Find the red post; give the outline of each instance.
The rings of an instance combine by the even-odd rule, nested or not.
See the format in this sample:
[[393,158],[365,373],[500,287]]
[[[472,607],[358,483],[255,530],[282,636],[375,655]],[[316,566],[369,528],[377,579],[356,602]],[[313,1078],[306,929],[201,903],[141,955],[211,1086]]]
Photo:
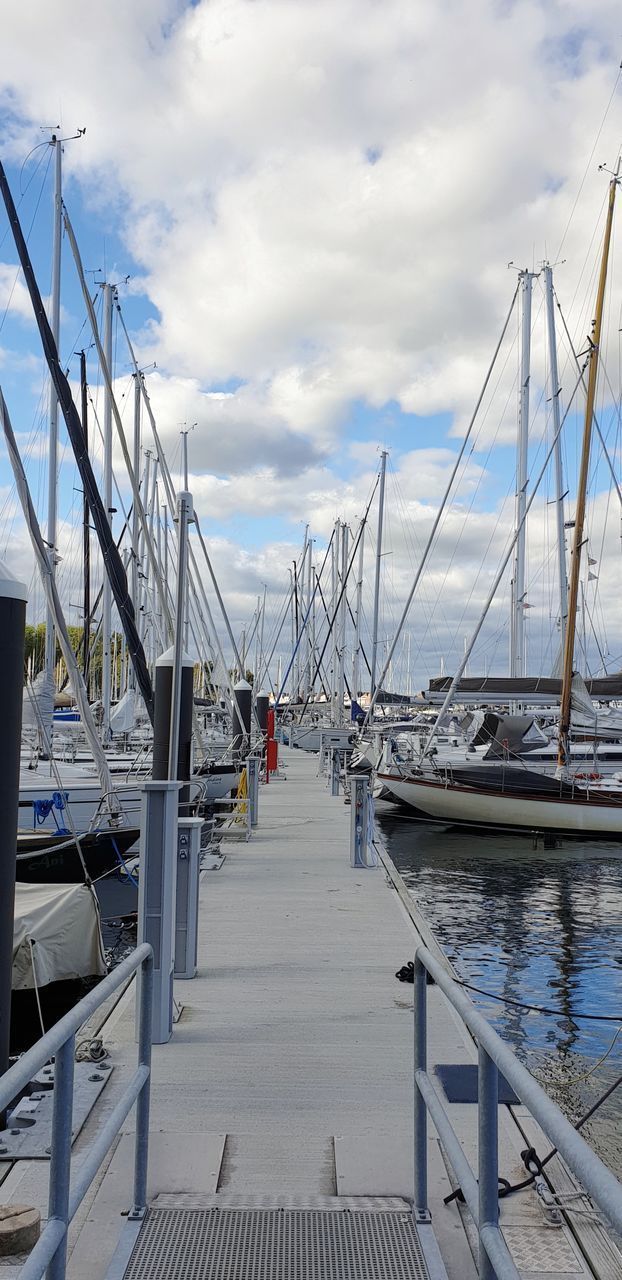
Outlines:
[[275,727],[275,714],[274,709],[269,709],[267,717],[266,752],[266,781],[268,781],[271,772],[276,772],[278,768],[278,744],[274,737]]

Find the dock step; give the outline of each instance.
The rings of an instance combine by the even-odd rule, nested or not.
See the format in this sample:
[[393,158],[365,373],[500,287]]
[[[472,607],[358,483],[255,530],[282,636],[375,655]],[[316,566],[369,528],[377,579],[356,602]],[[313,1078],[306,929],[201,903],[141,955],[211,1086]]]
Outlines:
[[298,1201],[272,1200],[268,1197],[232,1198],[166,1195],[157,1197],[145,1218],[124,1275],[126,1280],[239,1280],[343,1280],[431,1280],[409,1204],[394,1197],[389,1200],[327,1197],[302,1198]]

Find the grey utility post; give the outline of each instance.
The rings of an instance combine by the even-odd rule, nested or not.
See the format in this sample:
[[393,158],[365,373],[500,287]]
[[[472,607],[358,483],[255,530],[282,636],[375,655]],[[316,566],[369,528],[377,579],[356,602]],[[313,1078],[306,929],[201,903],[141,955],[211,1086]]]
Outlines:
[[12,575],[4,563],[0,561],[0,704],[2,708],[2,733],[0,737],[0,811],[3,815],[0,830],[0,985],[0,1077],[7,1071],[9,1063],[10,1010],[12,981],[14,896],[16,869],[20,752],[23,692],[24,646],[27,588]]
[[[181,782],[168,780],[152,780],[144,784],[141,826],[140,857],[138,944],[148,942],[153,948],[153,1043],[167,1043],[171,1036],[173,1027],[173,997],[174,941],[176,902],[176,851],[179,796]],[[136,1008],[140,1009],[140,990]]]
[[259,785],[259,768],[260,762],[258,757],[254,755],[249,755],[246,762],[248,798],[250,818],[250,827],[256,827],[258,823]]
[[178,821],[176,888],[176,908],[174,974],[176,978],[191,979],[197,975],[199,884],[200,872],[202,817],[180,817]]
[[367,776],[354,774],[350,776],[351,812],[350,863],[352,867],[362,868],[368,866],[367,857],[367,838],[369,818],[369,793],[368,780]]

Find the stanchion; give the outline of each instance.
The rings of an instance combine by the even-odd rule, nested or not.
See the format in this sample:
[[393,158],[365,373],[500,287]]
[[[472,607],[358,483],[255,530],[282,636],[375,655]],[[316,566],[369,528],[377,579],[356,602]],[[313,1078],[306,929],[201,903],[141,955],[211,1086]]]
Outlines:
[[370,869],[378,866],[378,859],[373,843],[374,800],[369,791],[368,778],[364,775],[351,774],[350,780],[351,814],[350,843],[350,865],[359,869]]
[[201,848],[201,832],[204,819],[196,817],[183,817],[178,820],[175,935],[174,974],[175,978],[192,979],[197,973],[199,883]]
[[[173,1025],[174,930],[176,907],[176,857],[179,792],[182,784],[178,781],[156,780],[144,783],[140,849],[138,943],[149,942],[154,952],[153,982],[153,1043],[166,1043],[171,1037]],[[137,1001],[137,1010],[140,1006],[140,996]]]

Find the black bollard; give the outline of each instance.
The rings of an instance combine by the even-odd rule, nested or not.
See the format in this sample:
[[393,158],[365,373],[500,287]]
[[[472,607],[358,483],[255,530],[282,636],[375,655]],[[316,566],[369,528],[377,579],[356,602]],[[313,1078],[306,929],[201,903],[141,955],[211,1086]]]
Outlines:
[[[24,646],[27,590],[25,585],[14,578],[4,563],[0,561],[0,704],[2,708],[2,732],[0,736],[0,812],[2,816],[0,827],[0,1077],[8,1069],[10,1046],[10,1017],[13,955],[14,915],[21,734],[24,675]],[[0,1129],[4,1118],[0,1112]]]
[[152,776],[154,780],[181,780],[184,784],[179,795],[180,812],[188,804],[190,796],[189,780],[191,775],[192,716],[193,704],[193,661],[185,655],[183,661],[178,758],[176,774],[172,778],[169,772],[169,750],[174,651],[172,646],[156,661],[154,713],[154,730]]
[[265,737],[267,732],[269,703],[269,696],[266,692],[262,691],[256,696],[256,712],[260,730]]
[[233,732],[233,749],[234,755],[245,758],[249,751],[252,711],[252,690],[247,681],[242,679],[233,687],[233,703],[232,710]]

